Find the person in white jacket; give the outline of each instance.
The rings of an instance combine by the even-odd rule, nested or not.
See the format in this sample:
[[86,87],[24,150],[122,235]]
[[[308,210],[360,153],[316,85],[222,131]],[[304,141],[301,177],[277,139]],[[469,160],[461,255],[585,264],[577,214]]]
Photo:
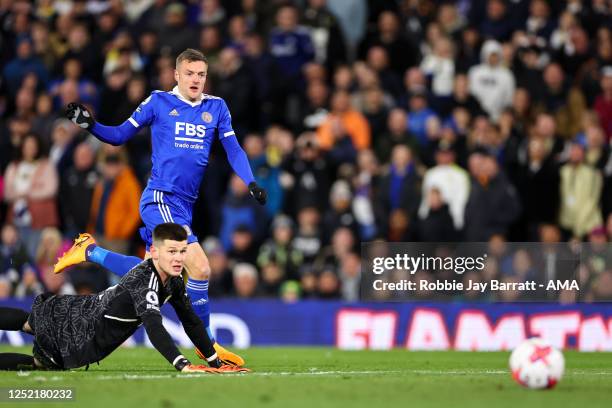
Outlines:
[[499,42],[492,40],[488,40],[484,44],[481,50],[481,64],[475,66],[470,69],[468,75],[470,91],[479,101],[483,108],[490,116],[492,120],[497,121],[500,115],[505,108],[511,105],[515,89],[515,80],[511,71],[506,67],[502,65],[502,47]]
[[462,168],[455,163],[455,154],[451,144],[443,139],[439,144],[435,155],[436,165],[425,172],[422,187],[422,200],[418,212],[419,219],[425,219],[430,211],[427,198],[431,189],[438,189],[442,196],[443,201],[448,205],[455,229],[460,232],[464,225],[464,213],[470,190],[470,181],[468,173]]

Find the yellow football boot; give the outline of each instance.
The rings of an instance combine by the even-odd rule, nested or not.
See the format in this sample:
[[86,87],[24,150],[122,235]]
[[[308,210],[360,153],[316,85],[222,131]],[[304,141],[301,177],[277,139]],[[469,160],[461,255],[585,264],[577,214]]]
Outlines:
[[[238,367],[244,366],[245,362],[243,358],[236,354],[228,350],[223,347],[216,341],[213,346],[216,352],[219,359],[225,364],[232,365]],[[196,348],[195,351],[199,358],[205,360],[205,356],[201,353],[199,349]]]
[[91,234],[83,233],[76,238],[71,248],[62,255],[54,266],[54,273],[59,273],[69,267],[86,261],[86,250],[89,245],[97,243]]

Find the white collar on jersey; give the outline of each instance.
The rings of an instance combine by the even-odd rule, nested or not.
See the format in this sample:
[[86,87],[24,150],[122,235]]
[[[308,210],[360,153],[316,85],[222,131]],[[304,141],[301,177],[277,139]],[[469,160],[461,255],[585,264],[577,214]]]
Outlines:
[[178,86],[176,86],[168,93],[175,95],[177,98],[193,107],[198,106],[204,99],[204,94],[201,94],[200,100],[194,102],[190,101],[182,96],[179,91]]

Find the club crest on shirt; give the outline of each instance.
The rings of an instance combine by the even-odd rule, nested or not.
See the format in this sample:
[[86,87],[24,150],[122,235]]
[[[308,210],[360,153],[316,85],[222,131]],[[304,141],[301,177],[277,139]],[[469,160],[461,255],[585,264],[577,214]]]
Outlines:
[[203,121],[207,123],[209,123],[211,122],[213,118],[211,114],[212,113],[207,112],[203,112],[201,116]]

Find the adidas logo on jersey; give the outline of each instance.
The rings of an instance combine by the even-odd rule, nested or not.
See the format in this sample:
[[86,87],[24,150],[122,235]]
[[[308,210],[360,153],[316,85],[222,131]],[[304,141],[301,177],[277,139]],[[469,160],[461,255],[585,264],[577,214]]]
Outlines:
[[179,114],[176,109],[172,109],[174,110],[170,111],[169,115],[172,116],[179,116]]
[[207,299],[204,299],[202,298],[192,303],[192,305],[197,306],[206,304],[208,302]]

